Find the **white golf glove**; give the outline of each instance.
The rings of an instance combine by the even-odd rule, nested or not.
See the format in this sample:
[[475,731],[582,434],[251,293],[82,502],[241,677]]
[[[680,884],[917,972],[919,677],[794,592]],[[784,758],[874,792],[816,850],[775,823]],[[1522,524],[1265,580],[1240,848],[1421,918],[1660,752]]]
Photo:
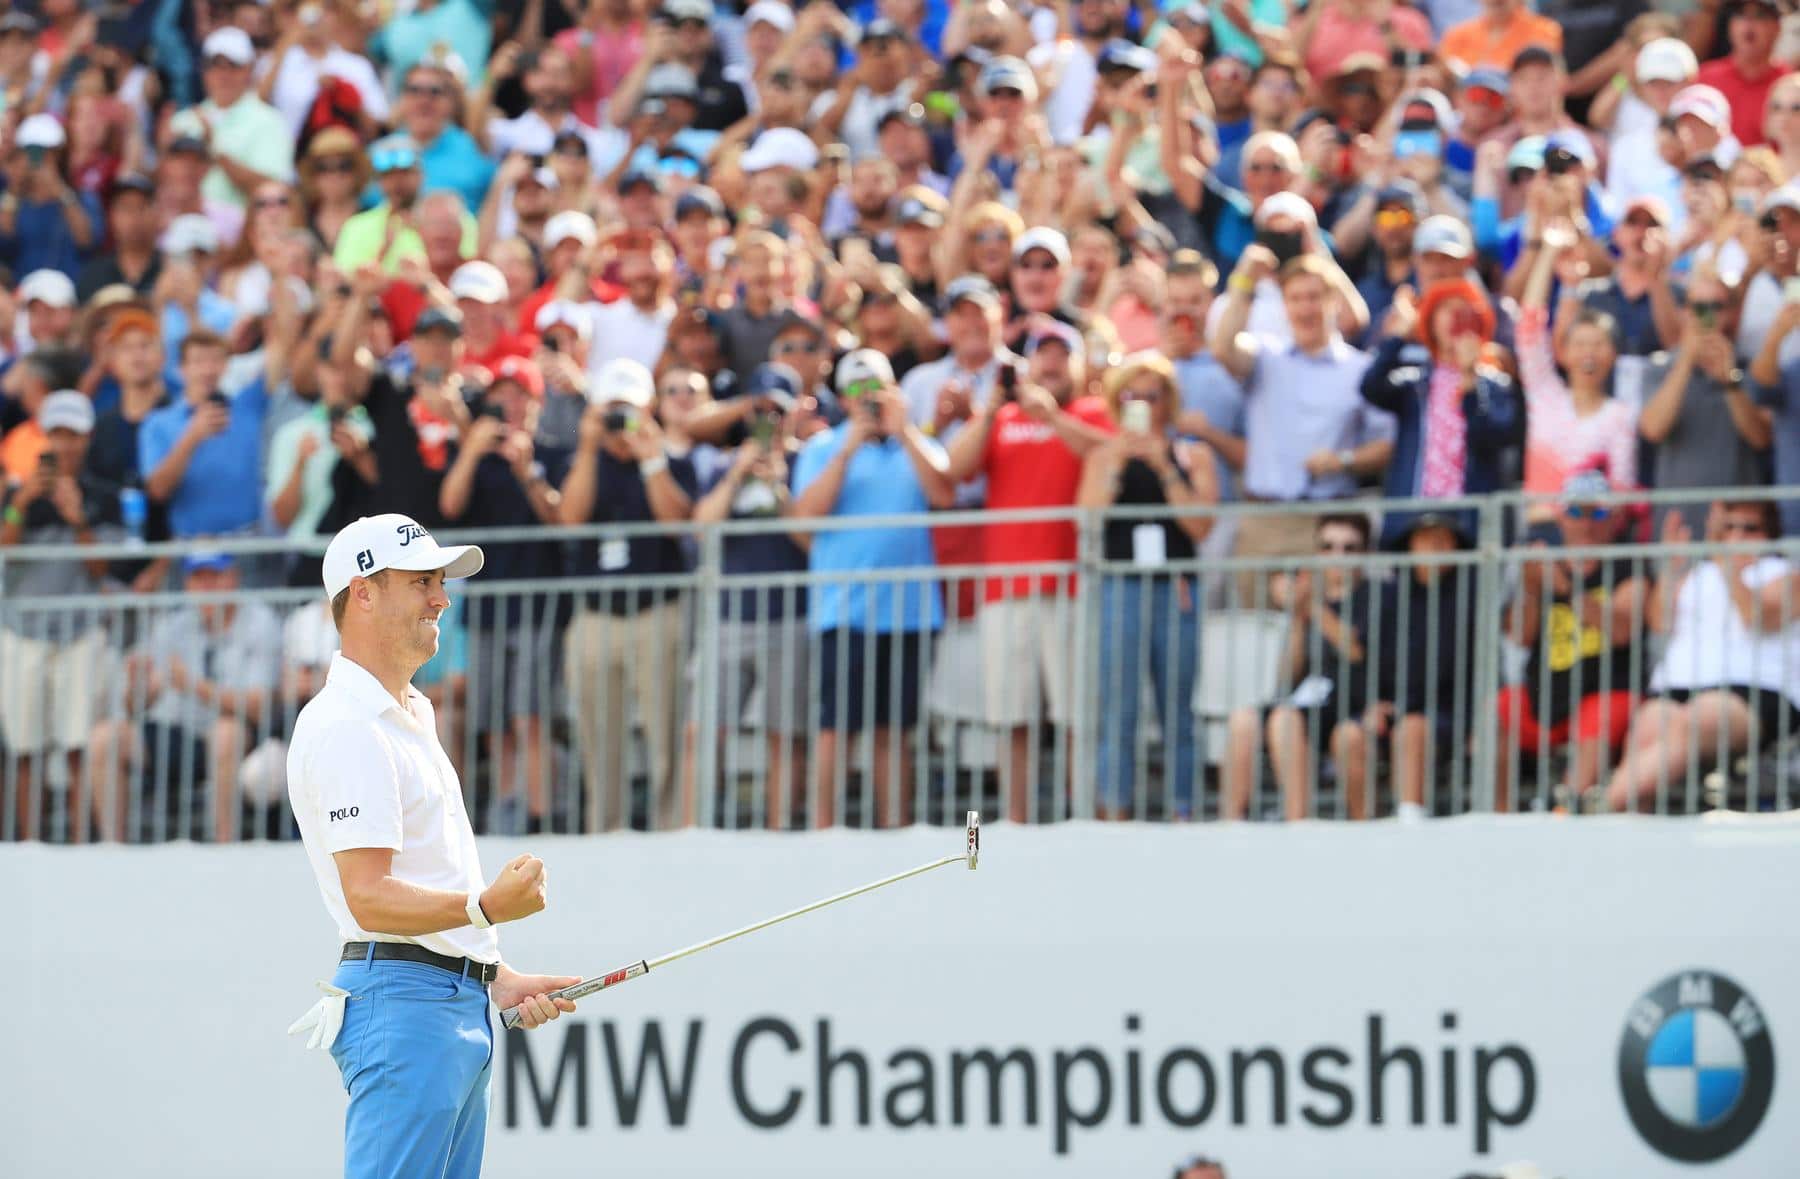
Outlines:
[[314,985],[325,995],[288,1028],[287,1034],[296,1035],[310,1030],[311,1034],[306,1045],[307,1049],[330,1050],[341,1030],[346,1002],[350,992],[319,979]]

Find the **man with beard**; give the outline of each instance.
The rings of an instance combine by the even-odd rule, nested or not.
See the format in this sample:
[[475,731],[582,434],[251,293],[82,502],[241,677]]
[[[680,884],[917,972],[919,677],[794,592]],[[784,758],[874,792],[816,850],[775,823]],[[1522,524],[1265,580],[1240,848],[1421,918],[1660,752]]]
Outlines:
[[1126,6],[1123,0],[1078,0],[1070,13],[1074,34],[1035,47],[1026,58],[1043,79],[1049,93],[1042,107],[1055,143],[1070,144],[1080,137],[1098,85],[1098,59],[1107,42],[1124,34]]
[[[574,87],[573,67],[566,53],[552,45],[529,57],[516,42],[508,42],[495,55],[486,81],[472,96],[465,115],[465,128],[498,159],[515,152],[542,157],[551,154],[557,134],[570,130],[580,135],[587,144],[590,158],[603,158],[609,146],[597,130],[581,121],[572,110]],[[522,85],[531,105],[514,119],[493,112],[494,90],[524,66]]]
[[626,295],[609,303],[588,303],[592,324],[589,372],[595,378],[608,363],[622,357],[636,360],[653,370],[663,353],[667,331],[677,308],[672,296],[673,255],[668,245],[658,239],[627,234],[620,243],[617,275]]

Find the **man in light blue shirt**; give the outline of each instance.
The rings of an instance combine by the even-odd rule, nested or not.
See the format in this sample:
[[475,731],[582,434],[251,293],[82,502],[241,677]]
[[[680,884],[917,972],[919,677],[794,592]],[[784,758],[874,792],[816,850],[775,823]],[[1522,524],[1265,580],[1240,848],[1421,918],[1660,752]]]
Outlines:
[[261,442],[267,399],[264,379],[258,377],[231,399],[218,392],[229,354],[225,340],[210,331],[191,331],[181,343],[179,355],[184,387],[182,400],[150,413],[138,431],[139,470],[145,474],[145,490],[151,501],[167,505],[172,535],[177,538],[244,533],[254,529],[261,517]]
[[[832,824],[837,793],[837,732],[872,730],[875,825],[903,825],[911,821],[909,747],[905,734],[917,721],[926,636],[943,625],[943,606],[935,580],[825,583],[812,589],[810,626],[820,633],[820,729],[816,760],[820,773],[819,825]],[[794,479],[796,517],[916,514],[953,505],[954,494],[944,450],[912,423],[886,356],[864,348],[846,355],[836,371],[836,389],[847,409],[846,421],[810,440],[797,458]],[[808,559],[811,572],[860,574],[875,569],[920,570],[934,565],[930,529],[913,526],[824,531],[815,534]],[[897,763],[898,783],[890,780]]]

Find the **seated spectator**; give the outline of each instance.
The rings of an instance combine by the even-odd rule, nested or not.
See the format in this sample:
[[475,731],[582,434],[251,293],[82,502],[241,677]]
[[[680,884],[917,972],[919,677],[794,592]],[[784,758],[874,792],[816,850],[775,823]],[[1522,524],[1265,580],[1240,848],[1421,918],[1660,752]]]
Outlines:
[[[1402,289],[1390,310],[1383,339],[1360,384],[1366,401],[1394,416],[1397,424],[1393,456],[1385,473],[1385,494],[1394,499],[1455,499],[1503,489],[1505,459],[1525,441],[1526,418],[1518,391],[1504,372],[1488,363],[1483,353],[1494,334],[1495,316],[1484,291],[1466,279],[1440,282],[1427,288],[1416,306],[1409,289]],[[1406,513],[1388,513],[1382,525],[1383,547],[1393,547],[1409,527]],[[1473,536],[1478,522],[1472,509],[1460,510],[1462,532]]]
[[[237,839],[243,817],[237,774],[248,752],[270,728],[281,672],[281,624],[268,607],[253,599],[185,605],[151,620],[149,632],[128,657],[124,712],[99,720],[92,734],[89,756],[107,838],[209,837],[218,843]],[[229,594],[241,585],[237,562],[227,554],[197,549],[183,559],[184,589],[193,594]],[[204,783],[208,791],[207,820],[196,824],[187,787]],[[131,816],[132,802],[154,801]]]
[[[86,842],[91,826],[84,757],[99,698],[113,663],[100,617],[95,612],[46,610],[40,605],[7,610],[0,628],[0,743],[8,753],[4,771],[18,805],[15,829],[22,840],[40,837],[49,759],[61,754],[66,768],[68,842]],[[64,390],[49,394],[37,408],[36,421],[47,442],[29,478],[0,492],[0,552],[18,545],[82,545],[116,543],[123,538],[118,486],[89,471],[86,460],[95,418],[91,402],[79,392]],[[107,573],[104,560],[25,560],[5,564],[4,596],[10,601],[97,593]]]
[[[959,485],[978,475],[986,480],[986,506],[991,512],[1075,504],[1085,457],[1115,432],[1106,402],[1085,392],[1087,381],[1080,337],[1067,325],[1044,316],[1027,330],[1025,366],[1002,371],[998,390],[949,444],[949,475]],[[1033,577],[989,577],[982,583],[983,604],[977,616],[983,668],[1006,669],[1006,674],[983,676],[987,722],[1010,730],[1005,782],[1009,818],[1022,823],[1037,818],[1031,746],[1045,702],[1065,744],[1059,762],[1067,768],[1074,714],[1067,635],[1073,633],[1072,578],[1044,575]],[[984,565],[1073,563],[1077,558],[1075,529],[1068,521],[986,525],[982,536]]]
[[180,369],[184,386],[181,400],[151,413],[143,422],[138,439],[138,468],[143,474],[145,492],[152,502],[167,505],[172,536],[182,538],[249,532],[259,523],[262,485],[260,460],[267,395],[261,378],[230,398],[218,388],[229,354],[225,340],[205,330],[189,333],[180,345]]
[[1391,741],[1391,769],[1398,817],[1403,821],[1422,819],[1432,812],[1437,763],[1466,749],[1472,731],[1468,709],[1472,698],[1473,572],[1468,566],[1432,562],[1431,556],[1453,553],[1467,542],[1453,517],[1426,513],[1414,516],[1402,544],[1415,561],[1402,569],[1372,628],[1370,641],[1379,649],[1375,691],[1362,720],[1341,722],[1333,733],[1332,750],[1347,813],[1369,815],[1368,776],[1374,761],[1373,742]]
[[1199,585],[1193,571],[1197,545],[1205,540],[1214,518],[1203,509],[1218,503],[1214,458],[1204,445],[1179,439],[1175,431],[1181,401],[1172,366],[1157,353],[1134,355],[1107,375],[1107,394],[1119,434],[1087,451],[1076,502],[1082,508],[1103,509],[1166,505],[1187,511],[1161,517],[1108,516],[1104,525],[1103,558],[1110,563],[1129,563],[1142,572],[1105,575],[1100,586],[1102,629],[1096,673],[1104,703],[1095,764],[1096,814],[1103,819],[1145,818],[1150,786],[1147,773],[1141,779],[1138,714],[1143,675],[1148,671],[1167,755],[1163,769],[1164,815],[1176,819],[1193,818],[1198,752],[1192,703],[1199,665]]
[[[1368,705],[1370,682],[1365,641],[1380,604],[1381,583],[1364,578],[1355,560],[1371,550],[1372,536],[1369,517],[1357,512],[1321,515],[1316,530],[1316,552],[1331,561],[1317,570],[1303,570],[1283,586],[1289,618],[1279,682],[1291,690],[1274,708],[1239,708],[1229,718],[1220,817],[1239,820],[1249,816],[1253,794],[1259,783],[1256,759],[1265,734],[1269,767],[1289,821],[1313,816],[1319,764],[1332,750],[1340,724],[1360,722]],[[1351,819],[1367,818],[1367,798],[1360,793],[1344,799],[1344,814]]]
[[[514,592],[474,599],[466,615],[472,654],[468,715],[475,730],[485,734],[496,781],[496,809],[501,816],[489,829],[506,834],[542,832],[548,812],[545,726],[550,685],[559,681],[556,666],[563,596]],[[556,486],[562,471],[550,472],[535,456],[533,441],[543,390],[541,375],[530,361],[509,357],[497,364],[492,385],[482,392],[469,428],[451,446],[452,458],[439,492],[439,507],[447,524],[480,529],[519,528],[560,522],[560,497]],[[483,575],[491,580],[539,583],[562,575],[562,546],[540,541],[488,542]]]
[[[745,726],[764,735],[767,756],[765,822],[770,830],[788,830],[794,823],[796,802],[803,806],[807,791],[807,738],[812,722],[814,644],[807,626],[807,586],[770,580],[776,575],[805,572],[813,534],[733,531],[721,539],[721,573],[753,583],[721,592],[718,646],[718,718],[721,738]],[[806,413],[799,375],[780,363],[756,369],[740,400],[752,408],[745,439],[714,477],[693,511],[696,523],[793,516],[792,467],[802,444],[796,432]],[[746,717],[747,702],[760,691],[760,713]]]
[[[1559,494],[1571,475],[1583,469],[1602,469],[1615,487],[1638,486],[1636,406],[1624,396],[1612,396],[1617,350],[1617,324],[1607,312],[1585,308],[1573,313],[1562,333],[1560,373],[1549,327],[1547,301],[1553,275],[1576,251],[1575,235],[1564,226],[1546,229],[1543,248],[1536,253],[1524,290],[1517,336],[1517,357],[1528,416],[1523,485],[1525,492],[1546,496]],[[1555,513],[1547,501],[1530,508],[1539,520]]]
[[[926,642],[943,623],[943,606],[934,582],[908,580],[897,582],[827,582],[816,586],[809,602],[809,625],[819,641],[819,733],[814,752],[820,778],[814,824],[826,827],[835,823],[840,755],[848,765],[853,751],[839,740],[869,734],[862,753],[873,787],[873,812],[862,815],[868,826],[910,825],[913,815],[910,729],[917,723]],[[811,439],[798,455],[794,477],[796,517],[891,515],[951,507],[955,495],[943,449],[914,425],[886,358],[867,349],[849,353],[837,367],[837,393],[846,406],[845,421]],[[928,568],[933,564],[930,530],[918,527],[820,531],[809,549],[809,568],[814,574]]]
[[[1642,562],[1628,557],[1555,559],[1544,540],[1535,541],[1544,559],[1525,561],[1507,622],[1509,639],[1530,654],[1523,681],[1501,687],[1496,772],[1496,809],[1511,810],[1514,768],[1525,759],[1542,762],[1572,746],[1574,756],[1565,785],[1572,798],[1580,799],[1610,773],[1614,754],[1623,742],[1639,695],[1635,651],[1642,645],[1648,583]],[[1605,474],[1593,469],[1573,473],[1565,483],[1557,543],[1580,549],[1616,544],[1620,539],[1625,508],[1598,503],[1612,491]]]
[[103,235],[103,219],[97,198],[71,188],[64,175],[66,137],[62,125],[51,114],[37,113],[19,123],[5,160],[5,191],[0,193],[0,258],[17,274],[53,269],[73,279],[83,259],[100,245]]
[[[649,755],[648,823],[652,830],[671,830],[682,821],[683,807],[677,791],[676,764],[684,611],[678,588],[645,588],[589,590],[566,632],[564,666],[577,724],[578,748],[587,791],[589,830],[616,830],[632,822],[626,757],[631,735],[627,722],[627,692],[635,706]],[[690,461],[666,454],[663,434],[655,419],[656,390],[649,372],[630,360],[617,360],[593,382],[572,465],[560,489],[559,518],[563,524],[617,523],[679,525],[690,519],[699,487]],[[667,532],[582,540],[573,570],[579,576],[654,578],[686,573],[689,560],[675,535]]]
[[[1795,699],[1795,686],[1800,683],[1800,602],[1793,565],[1784,557],[1753,552],[1728,552],[1696,561],[1684,556],[1671,558],[1656,581],[1647,612],[1653,627],[1669,638],[1649,683],[1649,697],[1633,717],[1623,756],[1605,791],[1605,808],[1613,811],[1667,809],[1675,798],[1695,799],[1697,785],[1691,771],[1696,762],[1704,772],[1717,762],[1787,737],[1800,730],[1800,706]],[[1710,506],[1705,537],[1710,543],[1767,544],[1777,538],[1777,516],[1772,501],[1721,501]],[[1680,513],[1666,514],[1660,536],[1666,544],[1690,544],[1693,537]]]

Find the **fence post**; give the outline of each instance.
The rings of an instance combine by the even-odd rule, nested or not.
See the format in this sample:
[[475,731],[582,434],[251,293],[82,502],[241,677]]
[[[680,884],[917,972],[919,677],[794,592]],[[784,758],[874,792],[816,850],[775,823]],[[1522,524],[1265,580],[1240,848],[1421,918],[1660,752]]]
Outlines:
[[1095,615],[1101,599],[1096,582],[1102,530],[1100,512],[1086,508],[1077,512],[1075,523],[1077,534],[1077,575],[1075,580],[1074,641],[1070,688],[1072,735],[1066,746],[1069,751],[1070,819],[1092,819],[1094,815],[1094,789],[1095,741],[1101,703],[1094,682],[1097,660]]
[[1490,813],[1495,809],[1496,789],[1497,696],[1500,664],[1499,655],[1503,585],[1504,505],[1499,497],[1486,497],[1478,507],[1477,566],[1472,687],[1469,706],[1474,710],[1471,749],[1471,812]]
[[722,531],[719,525],[707,525],[700,531],[695,633],[695,649],[693,655],[696,728],[694,747],[697,824],[706,829],[716,825],[715,800],[718,787],[719,718],[718,694],[722,561]]

